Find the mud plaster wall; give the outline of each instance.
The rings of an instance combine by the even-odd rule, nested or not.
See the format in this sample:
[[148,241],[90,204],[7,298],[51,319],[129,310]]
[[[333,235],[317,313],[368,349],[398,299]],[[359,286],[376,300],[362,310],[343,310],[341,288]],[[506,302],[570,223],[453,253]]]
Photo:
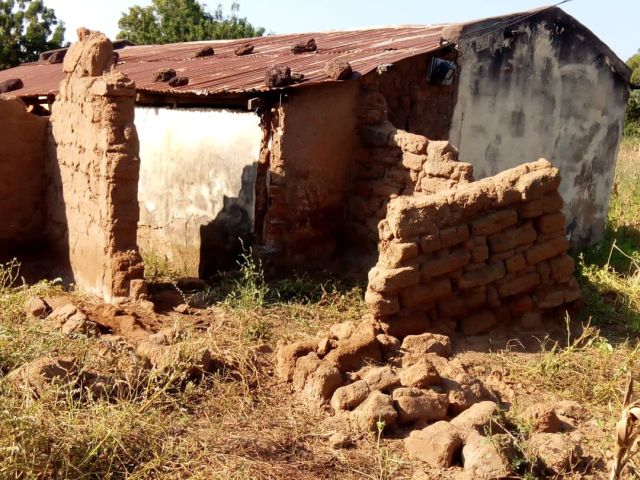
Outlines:
[[0,151],[0,231],[0,255],[40,239],[44,226],[45,177],[44,172],[48,121],[46,117],[39,117],[28,112],[25,104],[19,99],[0,99],[0,132],[2,132],[2,147]]
[[188,274],[208,276],[220,269],[234,267],[241,237],[249,247],[254,225],[255,179],[262,134],[259,117],[253,113],[208,109],[174,109],[137,107],[135,121],[140,141],[140,153],[141,163],[138,196],[140,204],[140,219],[138,239],[141,250],[167,256],[174,266]]
[[274,265],[281,267],[309,268],[326,267],[326,261],[335,255],[338,233],[344,214],[344,204],[356,137],[358,82],[353,80],[311,89],[298,89],[283,103],[272,110],[269,168],[267,182],[269,205],[264,221],[264,236],[261,249],[274,260]]
[[134,122],[135,85],[123,74],[114,70],[109,73],[113,57],[113,49],[110,41],[100,34],[83,32],[83,39],[72,46],[66,55],[64,64],[65,78],[60,85],[60,92],[52,108],[51,122],[50,167],[48,177],[49,236],[53,247],[62,253],[68,255],[74,281],[80,289],[97,294],[110,301],[129,296],[131,280],[143,278],[143,265],[137,249],[136,235],[139,212],[137,198],[137,189],[139,169],[138,142]]
[[[618,146],[623,127],[623,118],[629,92],[621,77],[611,70],[608,58],[594,46],[592,34],[555,8],[543,16],[539,15],[521,24],[477,38],[471,37],[461,42],[459,93],[449,139],[458,146],[463,157],[474,166],[476,178],[482,178],[525,162],[533,156],[549,158],[559,168],[564,179],[559,191],[564,198],[570,238],[574,245],[598,242],[603,236]],[[469,30],[481,27],[475,24]]]
[[537,328],[541,326],[542,315],[580,298],[580,290],[573,275],[574,261],[567,253],[568,243],[565,237],[565,218],[561,211],[563,202],[557,190],[560,183],[559,171],[544,159],[507,170],[495,176],[443,190],[433,195],[402,196],[390,201],[387,217],[379,223],[380,239],[378,264],[369,272],[369,283],[365,299],[374,316],[406,334],[406,330],[453,332],[458,326],[466,334],[473,335],[486,332],[500,324],[519,322],[522,328]]

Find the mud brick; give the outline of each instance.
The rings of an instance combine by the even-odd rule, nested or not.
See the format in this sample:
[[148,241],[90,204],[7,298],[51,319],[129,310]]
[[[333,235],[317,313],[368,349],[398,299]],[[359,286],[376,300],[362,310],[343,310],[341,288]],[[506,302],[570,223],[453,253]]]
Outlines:
[[385,292],[393,292],[419,283],[420,279],[420,272],[416,269],[412,267],[404,267],[392,269],[385,269],[375,266],[369,273],[369,287],[372,291],[380,293]]
[[535,220],[536,228],[541,234],[548,234],[550,233],[564,230],[566,222],[565,217],[563,213],[559,211],[551,213],[538,218]]
[[542,199],[532,201],[523,203],[518,207],[518,213],[522,219],[526,219],[538,217],[544,214],[543,203]]
[[483,262],[487,260],[489,256],[489,249],[487,245],[477,245],[479,246],[474,246],[471,250],[472,261],[476,263]]
[[553,259],[549,261],[551,268],[551,275],[554,280],[560,282],[565,282],[569,280],[574,270],[574,259],[570,256],[565,254],[559,257]]
[[451,283],[449,279],[443,279],[425,284],[419,284],[401,291],[400,296],[401,303],[403,307],[412,307],[422,305],[426,305],[434,303],[439,300],[450,295],[452,291]]
[[483,311],[462,319],[460,324],[462,332],[466,335],[476,335],[488,332],[491,328],[497,324],[497,319],[493,312],[487,310]]
[[474,235],[472,238],[474,242],[474,244],[478,246],[483,245],[487,245],[487,236],[485,235]]
[[421,248],[422,252],[427,254],[435,252],[441,248],[441,244],[440,239],[438,234],[430,234],[432,235],[427,235],[421,238]]
[[464,225],[460,225],[442,229],[440,231],[440,236],[441,248],[450,247],[467,241],[470,238],[468,226],[465,223]]
[[541,200],[542,202],[543,213],[550,213],[555,211],[562,210],[564,206],[564,202],[559,192],[555,191],[544,195]]
[[455,297],[439,301],[437,306],[438,308],[438,313],[443,317],[459,317],[467,314],[481,306],[485,305],[487,300],[485,291],[481,290],[477,291],[459,292]]
[[467,250],[459,249],[443,257],[429,260],[423,263],[421,270],[422,279],[427,279],[435,277],[461,269],[463,267],[469,262],[471,255]]
[[383,294],[376,292],[374,292],[368,289],[365,293],[365,302],[370,312],[376,317],[391,315],[398,312],[400,309],[398,294]]
[[537,239],[537,234],[531,222],[529,222],[521,226],[508,229],[502,232],[489,236],[489,242],[491,247],[491,251],[497,253],[512,249],[521,245],[533,242]]
[[419,251],[418,243],[413,242],[409,243],[391,242],[383,246],[382,249],[381,262],[386,266],[390,268],[396,268],[404,265],[408,261],[418,257]]
[[487,285],[486,291],[487,305],[494,308],[500,306],[500,300],[498,292],[495,286],[491,285]]
[[503,298],[526,292],[540,284],[540,275],[537,273],[529,273],[512,278],[506,279],[498,284],[498,289],[499,295]]
[[492,255],[491,254],[490,262],[493,263],[507,260],[515,255],[515,249],[511,249],[504,252],[496,253]]
[[427,160],[427,156],[425,155],[414,154],[409,152],[404,152],[402,158],[402,165],[406,168],[413,171],[418,171],[422,170],[423,163]]
[[516,318],[520,317],[526,313],[532,311],[534,306],[533,300],[531,295],[526,294],[515,296],[509,303],[509,307],[512,315]]
[[500,210],[502,211],[495,212],[480,218],[471,223],[472,233],[475,235],[490,235],[501,231],[508,227],[516,224],[518,220],[518,214],[513,210]]
[[540,276],[542,284],[547,284],[551,282],[551,267],[548,261],[543,261],[535,265],[535,269]]
[[567,251],[569,244],[565,237],[560,237],[534,246],[525,253],[528,265],[532,265],[559,255]]
[[468,272],[466,272],[458,282],[458,287],[462,289],[468,289],[489,284],[504,277],[506,273],[504,263],[502,262],[488,265],[480,269]]
[[513,273],[518,272],[524,270],[527,266],[525,257],[522,253],[518,253],[518,254],[510,258],[505,261],[505,266],[508,273]]

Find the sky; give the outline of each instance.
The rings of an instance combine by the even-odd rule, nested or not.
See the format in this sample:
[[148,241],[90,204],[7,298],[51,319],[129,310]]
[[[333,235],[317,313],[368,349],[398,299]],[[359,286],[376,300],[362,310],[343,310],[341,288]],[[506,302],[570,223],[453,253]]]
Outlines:
[[[265,27],[269,33],[293,33],[406,24],[428,24],[458,22],[526,10],[546,5],[545,0],[502,0],[498,1],[458,0],[451,2],[427,0],[322,0],[318,1],[282,0],[240,0],[240,16],[247,17],[252,24]],[[637,22],[640,17],[640,0],[572,0],[561,7],[589,28],[614,50],[625,61],[640,49],[640,29]],[[66,23],[68,41],[76,40],[75,30],[80,26],[101,31],[114,38],[118,31],[117,22],[123,12],[133,5],[149,5],[151,0],[45,0],[46,5],[55,9],[57,16]],[[231,0],[203,1],[212,11],[219,2],[228,10]]]

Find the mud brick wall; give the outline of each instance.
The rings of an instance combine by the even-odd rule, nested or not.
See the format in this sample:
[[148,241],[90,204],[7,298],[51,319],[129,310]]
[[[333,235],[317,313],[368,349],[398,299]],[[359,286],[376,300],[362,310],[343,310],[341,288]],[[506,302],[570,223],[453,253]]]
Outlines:
[[376,318],[390,324],[410,322],[421,326],[421,331],[434,330],[454,331],[458,326],[465,334],[479,334],[490,330],[498,324],[518,321],[523,328],[535,328],[541,323],[541,314],[574,301],[581,295],[573,275],[574,261],[567,253],[568,243],[565,237],[565,218],[562,212],[563,202],[557,191],[560,183],[559,172],[547,161],[542,159],[503,172],[493,177],[443,190],[436,194],[398,197],[389,204],[387,216],[379,225],[380,239],[378,264],[370,271],[366,302]]
[[362,82],[358,105],[359,144],[355,151],[355,160],[352,172],[352,186],[347,199],[347,226],[345,230],[349,243],[362,252],[377,256],[378,232],[378,222],[387,216],[387,205],[391,199],[409,195],[428,195],[453,186],[473,181],[473,168],[470,164],[458,161],[458,150],[446,141],[431,141],[424,136],[398,129],[390,119],[391,109],[377,82]]
[[138,141],[134,121],[135,86],[127,77],[111,68],[113,63],[113,48],[111,42],[101,34],[80,29],[80,40],[69,49],[64,61],[65,79],[61,82],[59,95],[54,104],[51,117],[52,131],[52,157],[48,198],[51,220],[50,236],[54,246],[68,254],[74,280],[81,289],[101,295],[108,301],[129,296],[130,280],[143,278],[143,267],[136,243],[137,224],[139,216],[137,189],[139,173]]
[[2,132],[2,147],[0,151],[0,221],[0,247],[4,250],[1,254],[41,238],[44,224],[44,207],[45,185],[44,171],[48,122],[46,117],[39,117],[28,112],[25,104],[20,99],[0,99],[0,132]]

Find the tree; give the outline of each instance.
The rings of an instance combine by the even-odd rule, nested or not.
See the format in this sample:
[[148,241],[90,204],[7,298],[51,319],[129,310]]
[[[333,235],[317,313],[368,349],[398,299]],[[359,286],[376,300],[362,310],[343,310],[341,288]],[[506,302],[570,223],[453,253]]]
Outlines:
[[255,27],[244,18],[238,17],[239,3],[233,2],[230,15],[225,15],[220,4],[213,13],[207,12],[205,6],[196,0],[153,0],[149,7],[132,6],[127,13],[123,13],[118,23],[120,30],[117,38],[130,40],[136,44],[161,44],[203,40],[245,38],[264,35],[265,28]]
[[18,65],[23,62],[35,61],[41,52],[63,47],[65,27],[63,22],[58,22],[54,10],[45,6],[42,0],[0,0],[0,69],[5,69]]
[[[632,90],[625,116],[625,135],[629,136],[640,137],[640,90]],[[631,83],[638,85],[640,82],[640,51],[627,60],[627,64],[632,70]]]

